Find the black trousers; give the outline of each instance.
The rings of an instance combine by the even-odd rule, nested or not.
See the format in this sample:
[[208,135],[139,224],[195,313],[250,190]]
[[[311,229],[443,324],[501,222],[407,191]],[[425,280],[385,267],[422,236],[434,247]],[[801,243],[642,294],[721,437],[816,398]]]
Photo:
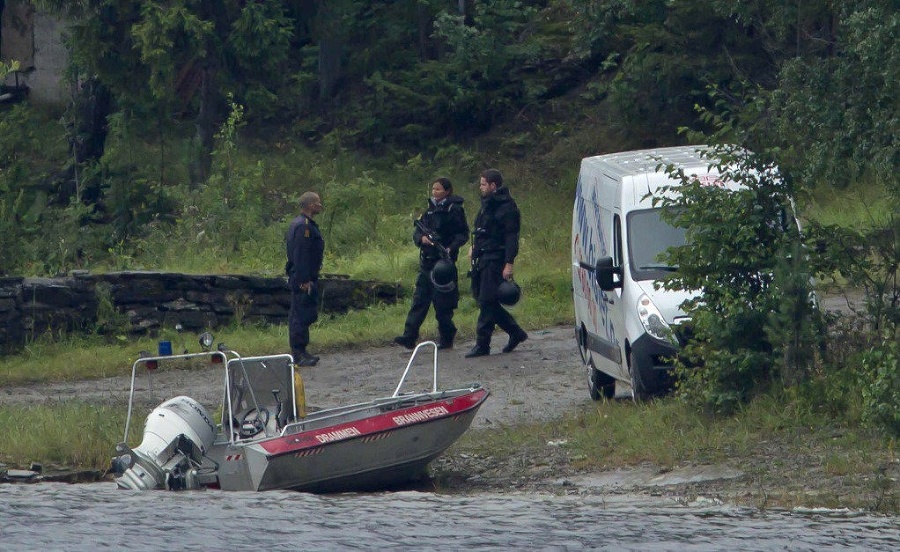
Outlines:
[[441,343],[452,343],[457,331],[453,318],[454,311],[457,307],[459,295],[458,285],[454,285],[454,290],[446,292],[441,292],[435,289],[430,278],[430,270],[421,269],[418,274],[413,295],[413,300],[404,327],[404,337],[414,340],[418,338],[420,328],[433,304]]
[[513,317],[500,303],[497,298],[497,290],[503,278],[502,274],[504,263],[500,258],[496,260],[481,260],[478,264],[478,269],[472,272],[472,293],[480,308],[476,326],[476,345],[481,348],[489,348],[492,335],[496,326],[511,336],[525,333]]
[[292,353],[305,353],[310,340],[309,327],[318,319],[318,286],[314,282],[311,294],[296,289],[292,284],[291,306],[289,316],[289,340]]

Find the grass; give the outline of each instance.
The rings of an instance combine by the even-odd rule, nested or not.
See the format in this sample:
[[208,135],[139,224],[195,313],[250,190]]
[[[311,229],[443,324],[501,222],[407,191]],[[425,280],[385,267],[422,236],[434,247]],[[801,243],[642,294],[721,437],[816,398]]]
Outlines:
[[566,414],[557,422],[468,431],[452,448],[454,454],[491,458],[502,463],[543,458],[551,445],[562,443],[566,447],[569,466],[576,471],[585,473],[650,465],[661,472],[687,466],[722,464],[744,472],[750,481],[733,499],[761,508],[807,506],[862,508],[896,514],[900,509],[900,498],[896,481],[884,472],[898,462],[894,441],[877,432],[858,428],[839,428],[832,420],[795,417],[796,406],[788,396],[761,398],[733,417],[705,417],[673,397],[635,405],[629,401],[612,401],[596,403]]
[[814,191],[804,209],[805,217],[817,221],[822,224],[853,228],[867,228],[884,225],[890,221],[892,216],[896,216],[891,202],[887,201],[888,191],[884,183],[869,181],[854,182],[842,191],[825,185]]
[[24,407],[0,407],[0,425],[5,429],[0,435],[0,461],[19,466],[26,466],[33,461],[64,466],[105,470],[109,467],[113,444],[121,440],[121,429],[124,425],[125,409],[75,402],[52,405],[43,405]]

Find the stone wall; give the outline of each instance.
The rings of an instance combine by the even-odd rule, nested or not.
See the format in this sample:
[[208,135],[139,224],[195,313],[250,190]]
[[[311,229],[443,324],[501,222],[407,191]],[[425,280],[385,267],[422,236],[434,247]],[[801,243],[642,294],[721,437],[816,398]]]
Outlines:
[[[123,332],[133,335],[154,334],[161,328],[174,328],[178,323],[187,331],[201,331],[237,322],[244,323],[286,324],[291,296],[285,279],[238,275],[194,275],[153,272],[120,272],[104,274],[73,273],[70,277],[51,278],[0,277],[0,349],[5,352],[18,350],[29,340],[48,332]],[[320,313],[339,313],[381,302],[395,303],[403,292],[398,285],[369,281],[351,280],[343,276],[327,275],[320,280],[321,296]]]

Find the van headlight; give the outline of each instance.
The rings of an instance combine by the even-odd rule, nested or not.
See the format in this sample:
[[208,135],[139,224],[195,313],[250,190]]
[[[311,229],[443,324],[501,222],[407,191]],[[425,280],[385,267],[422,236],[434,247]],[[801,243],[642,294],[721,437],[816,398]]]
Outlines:
[[637,309],[640,321],[645,331],[651,336],[659,340],[674,344],[678,343],[668,323],[666,323],[660,311],[646,294],[642,294],[638,299],[637,304]]

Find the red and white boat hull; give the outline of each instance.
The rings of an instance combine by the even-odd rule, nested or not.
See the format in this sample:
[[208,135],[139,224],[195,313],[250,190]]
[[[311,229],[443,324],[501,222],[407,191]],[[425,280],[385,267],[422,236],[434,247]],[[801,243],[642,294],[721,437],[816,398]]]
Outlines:
[[[422,402],[409,406],[403,406],[409,400],[401,397],[392,402],[376,401],[350,412],[320,411],[306,420],[285,429],[285,435],[247,443],[214,445],[208,456],[219,464],[217,485],[224,490],[260,490],[283,489],[320,492],[382,488],[408,481],[423,472],[428,463],[448,448],[469,428],[478,409],[490,393],[478,387],[450,397]],[[338,423],[312,429],[304,429],[333,415]],[[357,417],[341,423],[340,418]]]

